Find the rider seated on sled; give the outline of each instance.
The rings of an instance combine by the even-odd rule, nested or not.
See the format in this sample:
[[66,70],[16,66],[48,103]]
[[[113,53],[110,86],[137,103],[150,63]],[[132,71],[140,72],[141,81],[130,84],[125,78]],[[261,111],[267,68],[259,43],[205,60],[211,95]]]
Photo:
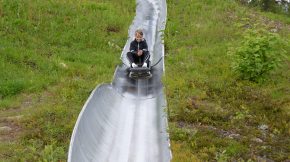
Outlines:
[[143,31],[140,29],[139,29],[135,31],[135,39],[131,42],[130,47],[130,52],[127,53],[127,56],[130,62],[131,68],[142,67],[149,67],[149,61],[150,55],[148,50],[148,46],[146,41],[143,37]]

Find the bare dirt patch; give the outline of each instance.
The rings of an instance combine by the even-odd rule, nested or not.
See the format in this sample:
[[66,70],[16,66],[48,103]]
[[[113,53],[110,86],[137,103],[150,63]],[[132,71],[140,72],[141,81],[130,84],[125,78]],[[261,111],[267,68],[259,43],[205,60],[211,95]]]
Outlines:
[[35,108],[40,104],[46,101],[47,99],[52,97],[52,93],[46,91],[41,94],[22,94],[21,98],[21,104],[17,106],[13,106],[7,109],[0,111],[0,142],[10,142],[17,139],[23,130],[22,129],[20,125],[21,119],[25,116],[25,112],[29,111],[29,109]]

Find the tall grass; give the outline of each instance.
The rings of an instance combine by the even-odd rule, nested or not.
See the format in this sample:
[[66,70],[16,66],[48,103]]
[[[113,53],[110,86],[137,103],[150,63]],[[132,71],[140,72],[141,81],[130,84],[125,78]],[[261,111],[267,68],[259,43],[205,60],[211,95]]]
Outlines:
[[126,42],[128,28],[135,13],[135,1],[99,0],[54,0],[50,1],[18,0],[1,0],[0,6],[0,111],[4,114],[14,108],[16,112],[8,115],[25,115],[21,120],[12,121],[21,128],[21,132],[18,136],[0,144],[0,161],[65,161],[71,133],[78,114],[83,104],[95,86],[103,82],[110,82],[116,65],[120,63],[119,58],[122,49],[108,45],[108,41],[122,47]]
[[[57,81],[69,71],[73,67],[77,64],[97,65],[104,61],[102,57],[114,58],[112,62],[117,63],[118,57],[114,57],[121,51],[108,47],[108,41],[114,42],[120,46],[122,46],[126,40],[127,29],[130,17],[134,10],[130,1],[122,2],[119,6],[111,2],[95,1],[37,1],[5,0],[0,3],[1,13],[0,29],[1,38],[0,59],[1,63],[0,82],[0,94],[3,98],[15,95],[21,92],[26,92],[37,91]],[[68,70],[64,70],[63,65],[69,66]],[[115,65],[108,61],[109,66]],[[122,13],[123,16],[118,16]]]
[[[270,31],[278,25],[278,33],[287,40],[290,35],[289,26],[286,21],[281,22],[276,19],[270,19],[259,12],[246,8],[235,2],[227,0],[219,1],[215,0],[207,1],[190,0],[180,1],[169,0],[168,5],[168,17],[167,28],[165,32],[166,60],[166,68],[167,74],[164,79],[168,103],[170,127],[170,135],[172,143],[173,157],[184,157],[184,159],[177,158],[173,161],[189,161],[193,158],[202,161],[224,161],[249,160],[256,161],[263,156],[276,161],[280,161],[288,159],[289,150],[286,148],[290,141],[285,137],[289,136],[289,75],[289,60],[283,61],[283,66],[271,74],[267,83],[259,84],[239,79],[231,70],[232,59],[227,53],[229,47],[234,46],[238,47],[238,42],[242,39],[241,34],[248,28],[258,24],[259,28],[264,28]],[[267,125],[267,130],[260,129],[262,125]],[[279,15],[279,20],[288,18]],[[288,60],[290,49],[288,45],[287,54]],[[182,148],[184,152],[178,150]],[[183,154],[191,154],[186,156]]]

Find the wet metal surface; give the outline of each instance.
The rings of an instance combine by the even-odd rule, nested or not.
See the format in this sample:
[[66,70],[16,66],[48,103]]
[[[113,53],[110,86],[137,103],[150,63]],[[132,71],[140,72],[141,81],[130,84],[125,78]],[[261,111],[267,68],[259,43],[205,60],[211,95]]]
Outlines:
[[113,87],[123,96],[125,97],[142,98],[152,98],[157,96],[162,92],[163,86],[161,82],[162,71],[157,69],[153,68],[151,72],[153,76],[149,79],[133,79],[128,77],[128,71],[127,71],[125,66],[121,66],[116,69],[115,75],[114,79],[112,83]]
[[168,135],[166,131],[167,127],[167,118],[164,109],[166,105],[165,95],[163,93],[163,88],[161,80],[164,70],[164,63],[162,59],[152,70],[152,78],[148,79],[139,79],[137,80],[129,78],[127,69],[129,65],[128,61],[125,55],[129,48],[129,45],[133,38],[134,32],[137,28],[142,28],[150,50],[151,56],[151,62],[154,64],[164,56],[164,47],[162,43],[161,34],[159,31],[164,29],[166,17],[166,4],[165,0],[137,0],[136,16],[129,30],[129,38],[122,53],[121,58],[124,64],[116,68],[112,84],[104,84],[97,87],[91,94],[80,114],[75,125],[71,139],[68,158],[68,162],[85,162],[89,161],[98,162],[168,162],[171,158]]

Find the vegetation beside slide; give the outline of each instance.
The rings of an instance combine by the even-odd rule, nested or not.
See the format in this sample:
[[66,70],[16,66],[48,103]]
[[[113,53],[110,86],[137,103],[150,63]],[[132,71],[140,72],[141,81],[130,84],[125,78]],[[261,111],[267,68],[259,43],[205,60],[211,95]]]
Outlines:
[[[288,15],[256,11],[231,0],[186,0],[182,1],[168,0],[168,16],[167,27],[164,32],[166,53],[165,63],[166,73],[164,80],[167,95],[169,118],[169,129],[173,154],[173,161],[229,161],[236,160],[253,161],[271,159],[277,161],[289,160],[289,118],[290,106],[289,85],[290,21]],[[104,82],[110,82],[116,65],[120,63],[119,59],[120,53],[127,39],[127,32],[135,14],[135,1],[99,0],[94,1],[86,0],[59,0],[45,1],[1,0],[0,7],[0,123],[1,128],[0,137],[0,161],[65,161],[71,133],[80,110],[93,88],[97,85]],[[232,67],[233,63],[239,63],[233,55],[238,47],[246,50],[247,44],[246,31],[260,29],[276,35],[278,40],[282,41],[278,50],[284,51],[285,57],[281,57],[280,67],[271,70],[263,79],[250,79],[239,75],[241,71],[235,71]],[[253,53],[260,52],[252,48],[248,47]],[[270,49],[274,49],[274,54],[277,50],[268,44]],[[253,35],[250,40],[256,41]],[[264,43],[258,42],[258,46]]]
[[[167,27],[165,31],[166,63],[166,73],[164,79],[167,97],[169,114],[169,129],[174,161],[180,162],[203,161],[258,161],[270,159],[277,161],[289,160],[289,114],[290,106],[289,83],[290,24],[288,15],[261,12],[256,8],[248,8],[235,1],[225,0],[210,0],[206,1],[194,0],[177,1],[173,0],[168,0],[168,16]],[[264,69],[268,72],[264,78]],[[276,69],[271,67],[280,64]],[[252,73],[253,69],[257,71]],[[255,76],[253,80],[251,75]]]
[[0,161],[65,161],[67,154],[70,138],[77,117],[84,103],[95,86],[102,83],[111,81],[116,65],[120,64],[120,53],[127,39],[128,29],[135,14],[135,0],[126,1],[110,0],[106,1],[100,0],[54,0],[50,1],[16,0],[2,0],[0,4],[0,67],[0,126],[8,129],[0,132]]

